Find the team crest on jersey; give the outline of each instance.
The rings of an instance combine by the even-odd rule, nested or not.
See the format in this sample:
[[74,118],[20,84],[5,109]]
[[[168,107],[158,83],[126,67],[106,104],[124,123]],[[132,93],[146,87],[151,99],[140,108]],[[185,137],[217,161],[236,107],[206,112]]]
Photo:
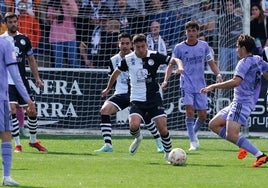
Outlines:
[[149,65],[152,66],[154,65],[154,60],[153,59],[149,59],[148,62]]
[[23,39],[21,39],[20,42],[21,45],[25,45],[26,43],[27,42]]

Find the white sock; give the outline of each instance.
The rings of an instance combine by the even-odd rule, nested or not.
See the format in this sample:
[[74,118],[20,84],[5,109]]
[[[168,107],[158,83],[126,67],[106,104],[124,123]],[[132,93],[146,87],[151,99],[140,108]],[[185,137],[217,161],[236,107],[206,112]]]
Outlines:
[[36,135],[37,134],[30,134],[30,143],[34,143],[37,142]]
[[105,143],[105,147],[106,146],[110,148],[112,148],[112,145],[109,143]]
[[15,136],[17,137],[14,137],[15,145],[18,146],[16,145],[21,145],[20,141],[20,137],[19,136]]

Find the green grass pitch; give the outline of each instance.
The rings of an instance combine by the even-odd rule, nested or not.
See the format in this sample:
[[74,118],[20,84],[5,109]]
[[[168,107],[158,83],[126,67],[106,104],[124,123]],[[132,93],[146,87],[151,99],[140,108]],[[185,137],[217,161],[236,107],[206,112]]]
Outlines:
[[[134,156],[128,155],[128,149],[133,139],[129,137],[113,137],[114,153],[95,153],[94,150],[100,148],[103,144],[102,138],[89,136],[55,136],[39,135],[39,138],[49,151],[47,154],[39,153],[36,149],[28,147],[28,139],[22,139],[23,153],[13,153],[13,162],[11,174],[13,178],[21,184],[21,187],[30,188],[127,188],[213,188],[236,188],[267,187],[268,163],[259,168],[251,168],[250,165],[256,160],[250,153],[245,160],[238,160],[236,155],[238,150],[234,145],[221,139],[213,138],[200,138],[201,148],[197,151],[188,152],[189,142],[187,138],[182,138],[176,137],[172,138],[173,142],[173,148],[178,147],[184,149],[187,153],[187,161],[185,166],[172,166],[165,163],[162,153],[157,153],[154,140],[146,137],[142,142],[140,147]],[[268,139],[250,138],[250,140],[266,153],[268,153]]]

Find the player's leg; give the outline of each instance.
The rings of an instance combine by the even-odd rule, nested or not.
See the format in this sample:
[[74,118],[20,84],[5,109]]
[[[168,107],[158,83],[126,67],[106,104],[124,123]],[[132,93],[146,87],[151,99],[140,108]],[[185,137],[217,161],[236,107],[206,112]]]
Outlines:
[[[242,104],[233,104],[232,102],[232,105],[230,105],[222,110],[210,121],[209,126],[213,132],[217,133],[218,135],[227,140],[231,142],[239,147],[244,149],[256,157],[256,161],[253,163],[252,167],[258,167],[267,162],[268,158],[268,157],[249,141],[248,139],[241,135],[239,135],[242,123],[243,125],[247,123],[247,117],[249,117],[251,110],[251,108],[243,106]],[[226,123],[226,126],[223,125]],[[234,118],[236,118],[235,120],[234,122]],[[233,115],[236,114],[236,116]]]
[[195,120],[194,127],[194,137],[193,142],[191,139],[191,143],[190,150],[195,150],[200,146],[199,141],[197,135],[198,130],[199,132],[200,127],[202,127],[205,123],[205,121],[207,116],[207,112],[206,112],[208,107],[207,96],[208,95],[204,94],[198,93],[199,94],[194,94],[194,108],[197,112],[197,119]]
[[14,152],[21,152],[22,150],[22,148],[20,140],[19,123],[18,118],[17,120],[16,112],[17,104],[11,102],[10,104],[11,114],[12,129],[11,133],[15,143],[15,147]]
[[29,129],[30,136],[30,140],[29,145],[31,147],[37,148],[36,149],[41,152],[46,152],[48,151],[45,147],[41,145],[41,142],[37,140],[37,130],[38,124],[37,115],[38,114],[29,112],[27,108],[26,107],[27,121],[27,125]]
[[19,186],[19,183],[18,183],[12,179],[10,175],[12,160],[12,147],[11,140],[12,138],[10,128],[11,130],[11,124],[9,114],[10,113],[9,109],[9,105],[8,101],[2,101],[4,100],[0,101],[0,126],[0,133],[2,141],[1,148],[2,159],[3,175],[3,180],[2,185],[5,186]]
[[241,127],[241,124],[237,122],[233,121],[227,121],[227,126],[226,124],[227,130],[226,139],[231,142],[238,146],[239,148],[243,148],[244,149],[256,157],[256,161],[252,164],[252,167],[258,167],[264,164],[268,161],[268,156],[262,152],[246,138],[242,135],[239,135]]
[[196,137],[194,130],[194,125],[195,121],[194,116],[194,109],[193,105],[185,105],[186,113],[185,123],[186,125],[188,135],[190,142],[190,146],[189,150],[196,150],[198,147]]
[[108,101],[105,101],[100,111],[101,115],[101,124],[100,122],[101,133],[104,140],[104,146],[97,150],[94,151],[97,152],[113,152],[112,141],[112,135],[111,137],[112,127],[110,118],[110,114],[111,115],[117,112],[117,110],[118,110],[114,104]]
[[27,130],[24,125],[25,114],[24,109],[23,107],[17,107],[16,112],[17,120],[18,118],[20,132],[23,136],[28,137],[30,136],[28,131]]
[[129,153],[130,155],[134,155],[136,152],[140,144],[143,137],[140,131],[140,125],[143,120],[143,115],[144,117],[145,112],[142,111],[141,108],[136,105],[133,105],[133,103],[130,107],[129,124],[130,130],[130,134],[135,138],[131,145],[130,145],[129,149]]
[[198,117],[195,122],[194,125],[194,132],[195,140],[194,142],[196,146],[196,148],[200,147],[199,141],[198,139],[197,132],[199,131],[200,127],[202,127],[205,123],[206,118],[207,114],[206,109],[204,110],[197,110],[197,117]]
[[199,93],[194,95],[194,108],[197,112],[197,118],[194,124],[194,131],[196,135],[199,130],[201,126],[202,127],[205,123],[207,116],[208,103],[207,94]]
[[183,103],[185,107],[186,113],[185,122],[188,135],[190,143],[190,147],[189,150],[196,150],[198,146],[197,143],[195,134],[194,129],[195,118],[194,117],[194,94],[185,92],[186,91],[182,90],[183,98]]
[[[38,151],[42,152],[46,152],[49,151],[45,148],[47,147],[42,146],[40,141],[37,140],[37,128],[38,126],[37,113],[35,112],[28,111],[27,104],[20,96],[19,100],[19,104],[23,105],[25,108],[27,116],[27,126],[29,129],[30,137],[29,146],[32,147],[36,148]],[[30,90],[28,85],[28,93],[30,93]],[[34,100],[31,96],[32,100],[33,102]],[[27,86],[26,87],[27,89]]]
[[161,153],[165,151],[164,150],[162,142],[158,131],[155,124],[148,115],[146,115],[144,120],[145,122],[145,126],[150,132],[153,136],[153,137],[155,140],[156,145],[157,149],[157,152]]
[[[209,125],[210,129],[224,139],[226,139],[226,121],[229,111],[231,107],[229,106],[227,106],[219,112],[217,114],[210,122]],[[241,160],[247,157],[247,151],[244,149],[243,148],[239,148],[238,155],[237,153],[237,158]]]
[[20,152],[22,151],[22,147],[20,142],[19,131],[19,123],[16,114],[16,110],[18,105],[18,100],[20,96],[15,86],[16,85],[9,85],[9,97],[11,113],[11,117],[12,127],[11,132],[13,139],[14,137],[15,147],[14,152]]
[[[214,133],[218,134],[221,138],[226,139],[226,120],[224,119],[224,115],[219,112],[209,123],[209,127]],[[247,151],[245,149],[241,148],[240,147],[237,156],[237,158],[241,160],[245,158],[247,155]]]
[[164,150],[164,157],[167,162],[169,162],[168,156],[172,148],[172,143],[171,139],[167,126],[167,120],[165,114],[162,115],[164,116],[159,116],[156,118],[154,120],[159,131],[161,138]]
[[129,94],[116,94],[118,95],[114,95],[107,99],[102,106],[100,111],[101,117],[101,121],[100,126],[102,135],[105,143],[104,146],[97,150],[94,151],[96,152],[111,152],[113,151],[112,142],[112,135],[111,137],[112,127],[110,117],[110,115],[115,114],[116,112],[126,108],[129,106]]

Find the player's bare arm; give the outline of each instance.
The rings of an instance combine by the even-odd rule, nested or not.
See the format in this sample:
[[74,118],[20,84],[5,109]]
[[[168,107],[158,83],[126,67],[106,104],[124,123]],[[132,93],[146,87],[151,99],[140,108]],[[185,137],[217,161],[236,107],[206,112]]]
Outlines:
[[121,72],[120,70],[116,69],[115,69],[111,75],[108,82],[107,87],[101,92],[101,96],[103,97],[107,96],[109,92],[114,84],[118,77]]
[[36,61],[34,57],[35,56],[29,56],[28,59],[29,65],[32,73],[35,79],[36,83],[36,84],[39,88],[43,88],[44,87],[44,83],[43,82],[40,78],[38,71],[38,66]]
[[168,64],[165,74],[164,80],[161,85],[162,88],[165,89],[166,89],[168,82],[169,79],[171,74],[172,74],[173,70],[173,68],[176,64],[178,67],[175,73],[177,74],[181,74],[182,73],[184,69],[183,68],[183,64],[181,60],[177,58],[173,58],[169,64]]
[[214,60],[212,60],[208,62],[209,65],[213,73],[215,74],[217,78],[217,82],[223,82],[222,75],[221,76],[220,71]]
[[203,93],[207,93],[215,89],[228,89],[236,87],[242,82],[242,78],[238,76],[234,76],[233,78],[224,82],[212,84],[206,87],[201,89],[200,92]]

